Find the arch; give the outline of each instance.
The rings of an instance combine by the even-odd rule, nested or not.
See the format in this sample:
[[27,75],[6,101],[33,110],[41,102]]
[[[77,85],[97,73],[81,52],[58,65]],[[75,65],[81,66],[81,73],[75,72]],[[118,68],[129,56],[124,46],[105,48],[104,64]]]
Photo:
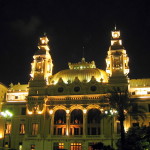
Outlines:
[[82,124],[83,122],[83,111],[80,109],[75,109],[71,112],[70,123],[73,124]]
[[100,109],[94,108],[92,108],[88,110],[87,115],[87,129],[88,133],[86,134],[91,135],[100,135],[100,131],[101,117],[101,113]]
[[57,109],[59,110],[55,111],[54,118],[54,124],[65,124],[66,122],[66,111],[62,109]]
[[99,105],[91,104],[92,105],[88,105],[87,108],[86,106],[87,112],[91,109],[100,109],[100,106]]
[[101,116],[101,111],[99,109],[94,108],[90,109],[87,113],[87,119],[88,123],[100,123],[101,118],[100,114]]
[[56,111],[60,109],[64,110],[68,109],[63,105],[57,105],[59,106],[55,106],[53,109],[53,110],[54,115]]
[[83,110],[85,108],[83,106],[79,105],[72,105],[70,108],[70,113],[75,109],[79,109]]

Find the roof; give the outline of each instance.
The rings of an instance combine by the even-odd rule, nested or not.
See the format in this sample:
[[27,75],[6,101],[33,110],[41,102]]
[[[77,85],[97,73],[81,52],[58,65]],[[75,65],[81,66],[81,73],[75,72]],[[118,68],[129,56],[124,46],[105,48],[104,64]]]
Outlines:
[[146,78],[148,79],[131,79],[130,82],[130,87],[145,87],[150,86],[150,78]]
[[108,74],[103,70],[96,68],[86,68],[81,70],[79,69],[71,69],[63,70],[57,73],[51,77],[50,82],[51,83],[57,84],[56,83],[60,80],[58,79],[62,79],[64,82],[65,83],[67,84],[68,82],[72,83],[73,82],[78,78],[80,82],[86,81],[89,82],[93,77],[99,82],[103,81],[104,82],[108,82]]
[[30,85],[26,84],[21,84],[19,83],[16,85],[11,84],[9,89],[11,90],[18,91],[27,91],[28,90],[28,86]]

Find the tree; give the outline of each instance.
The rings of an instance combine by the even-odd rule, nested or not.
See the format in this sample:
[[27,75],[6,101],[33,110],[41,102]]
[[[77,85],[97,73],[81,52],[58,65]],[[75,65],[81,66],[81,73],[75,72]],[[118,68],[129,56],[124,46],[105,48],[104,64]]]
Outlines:
[[143,120],[145,118],[144,109],[142,107],[138,107],[133,99],[131,100],[129,93],[127,88],[113,87],[112,87],[110,91],[109,89],[109,93],[107,97],[109,103],[111,108],[116,110],[117,112],[117,118],[120,123],[120,127],[121,143],[121,149],[124,150],[125,141],[125,137],[124,122],[126,118],[127,114],[129,114],[135,118],[133,119],[137,119],[140,117],[142,117]]
[[[130,128],[126,134],[125,135],[125,140],[126,150],[146,150],[150,149],[150,127],[142,126],[144,127],[134,127]],[[120,139],[119,139],[117,144],[119,148],[120,144]]]
[[105,146],[102,142],[98,142],[100,143],[97,143],[93,145],[92,146],[93,150],[115,150],[110,146]]

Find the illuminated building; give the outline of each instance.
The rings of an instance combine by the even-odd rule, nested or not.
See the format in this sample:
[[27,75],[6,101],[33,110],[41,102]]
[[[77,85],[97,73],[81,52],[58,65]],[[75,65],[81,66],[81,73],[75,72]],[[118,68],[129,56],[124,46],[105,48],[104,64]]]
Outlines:
[[108,118],[101,118],[101,114],[106,113],[108,104],[104,102],[104,97],[107,93],[109,86],[124,86],[128,87],[132,97],[138,99],[138,104],[145,107],[147,114],[147,119],[144,123],[140,120],[138,122],[129,117],[125,122],[125,130],[127,131],[130,126],[135,125],[149,125],[150,100],[150,79],[128,79],[129,68],[128,64],[129,60],[127,53],[122,44],[122,40],[119,31],[115,29],[112,33],[111,38],[111,45],[108,51],[106,61],[106,71],[97,68],[94,61],[90,62],[86,62],[85,58],[82,58],[80,62],[76,63],[68,63],[70,69],[63,70],[53,75],[53,65],[47,36],[41,37],[38,46],[38,50],[33,57],[33,61],[31,64],[31,77],[29,84],[23,85],[19,84],[15,85],[11,85],[7,92],[5,101],[2,106],[2,110],[8,109],[14,113],[13,118],[3,118],[1,115],[1,131],[0,135],[1,147],[6,145],[21,150],[28,150],[32,149],[41,150],[51,149],[55,150],[59,149],[78,150],[91,150],[91,146],[93,143],[102,142],[107,145],[113,145],[114,147],[119,135],[119,123],[115,117],[110,122]]

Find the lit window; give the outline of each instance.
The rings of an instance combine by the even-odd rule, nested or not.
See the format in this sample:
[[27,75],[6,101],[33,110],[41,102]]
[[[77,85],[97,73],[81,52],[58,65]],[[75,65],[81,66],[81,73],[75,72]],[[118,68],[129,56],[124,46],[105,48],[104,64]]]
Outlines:
[[11,132],[11,124],[10,123],[6,123],[5,126],[5,134],[10,134]]
[[22,142],[19,142],[19,150],[22,150]]
[[64,143],[54,143],[53,149],[56,150],[60,149],[64,149]]
[[81,143],[71,143],[71,149],[69,150],[82,150]]
[[31,145],[31,150],[35,150],[35,145]]
[[37,135],[38,133],[38,124],[37,123],[33,123],[32,126],[32,135]]
[[25,124],[20,124],[20,134],[25,134]]

